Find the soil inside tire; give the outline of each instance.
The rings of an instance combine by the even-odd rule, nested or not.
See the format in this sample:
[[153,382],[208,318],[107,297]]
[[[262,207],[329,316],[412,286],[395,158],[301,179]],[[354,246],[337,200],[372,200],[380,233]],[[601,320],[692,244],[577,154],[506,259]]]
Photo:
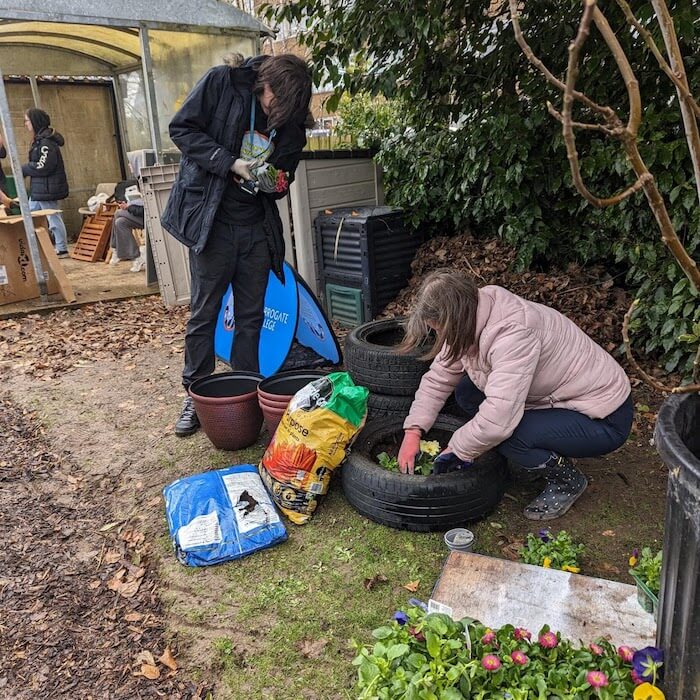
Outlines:
[[[383,452],[387,453],[390,457],[398,456],[399,447],[403,438],[403,429],[392,438],[387,439],[386,436],[380,441],[370,447],[368,456],[378,464],[378,455]],[[452,435],[450,431],[437,428],[430,431],[422,439],[428,441],[437,441],[440,445],[441,451],[445,449]]]

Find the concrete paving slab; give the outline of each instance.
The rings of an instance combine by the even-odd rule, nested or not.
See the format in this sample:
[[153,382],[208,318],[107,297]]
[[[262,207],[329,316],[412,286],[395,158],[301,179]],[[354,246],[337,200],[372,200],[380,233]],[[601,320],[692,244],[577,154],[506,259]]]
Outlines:
[[616,645],[626,644],[638,648],[655,644],[656,625],[652,615],[645,612],[637,602],[636,586],[469,553],[450,552],[432,595],[430,610],[445,612],[455,619],[466,617],[474,618],[491,627],[498,628],[508,623],[529,629],[534,635],[546,624],[566,638],[582,641],[587,644],[603,636]]

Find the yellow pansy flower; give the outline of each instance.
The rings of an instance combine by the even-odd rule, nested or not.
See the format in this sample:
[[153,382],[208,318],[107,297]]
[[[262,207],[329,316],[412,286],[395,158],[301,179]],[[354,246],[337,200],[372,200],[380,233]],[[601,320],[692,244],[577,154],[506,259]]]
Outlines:
[[438,441],[430,441],[420,440],[419,447],[420,451],[431,456],[437,456],[441,450],[440,445]]
[[638,559],[633,554],[629,559],[629,566],[633,568],[637,565]]
[[580,568],[578,567],[567,565],[562,566],[562,570],[576,574],[580,573]]
[[551,568],[551,558],[549,557],[545,557],[542,566],[545,568]]
[[665,695],[659,688],[648,683],[642,683],[635,688],[633,695],[633,700],[665,700]]

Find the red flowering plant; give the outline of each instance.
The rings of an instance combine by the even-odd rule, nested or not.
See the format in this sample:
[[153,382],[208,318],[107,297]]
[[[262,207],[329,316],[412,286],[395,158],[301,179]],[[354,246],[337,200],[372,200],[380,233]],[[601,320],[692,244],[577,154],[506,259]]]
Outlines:
[[647,671],[655,660],[647,649],[637,665],[646,675],[640,676],[633,668],[633,650],[627,646],[617,649],[604,639],[589,645],[573,644],[545,626],[535,635],[524,629],[506,625],[498,629],[491,629],[474,620],[455,621],[443,614],[428,614],[416,607],[397,613],[391,623],[373,631],[373,645],[354,644],[358,652],[354,661],[358,674],[355,697],[359,700],[424,700],[435,698],[442,700],[480,699],[485,700],[539,700],[545,698],[564,700],[620,700],[639,696],[634,693],[645,686],[653,688],[655,700],[663,698],[663,692],[655,686],[657,675]]

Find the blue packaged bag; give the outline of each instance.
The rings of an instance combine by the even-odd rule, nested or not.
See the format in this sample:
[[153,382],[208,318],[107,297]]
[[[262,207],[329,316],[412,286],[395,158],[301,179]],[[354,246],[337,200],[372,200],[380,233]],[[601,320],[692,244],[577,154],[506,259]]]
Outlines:
[[163,489],[170,535],[178,561],[189,566],[205,566],[243,557],[251,553],[274,545],[287,539],[286,530],[264,486],[255,466],[245,463],[178,479]]

